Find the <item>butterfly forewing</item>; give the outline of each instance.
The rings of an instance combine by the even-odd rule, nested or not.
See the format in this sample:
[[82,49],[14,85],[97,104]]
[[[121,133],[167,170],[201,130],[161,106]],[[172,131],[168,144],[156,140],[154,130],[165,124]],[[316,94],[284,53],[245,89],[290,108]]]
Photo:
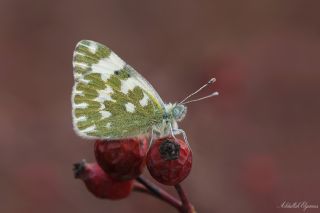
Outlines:
[[132,137],[147,133],[153,126],[161,123],[163,118],[164,109],[162,100],[149,83],[138,73],[108,48],[103,45],[93,41],[83,40],[78,43],[74,52],[73,65],[75,82],[72,93],[73,121],[74,128],[79,135],[87,138],[116,139]]

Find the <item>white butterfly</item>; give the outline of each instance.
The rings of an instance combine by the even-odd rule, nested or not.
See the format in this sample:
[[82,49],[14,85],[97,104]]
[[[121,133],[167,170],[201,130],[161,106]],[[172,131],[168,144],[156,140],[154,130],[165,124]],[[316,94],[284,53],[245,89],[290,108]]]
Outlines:
[[127,138],[154,133],[159,137],[181,133],[186,137],[184,131],[178,128],[177,122],[181,121],[185,117],[187,110],[185,104],[218,95],[217,92],[196,100],[186,101],[192,96],[208,85],[214,82],[214,77],[206,84],[179,103],[169,104],[164,103],[157,92],[148,81],[107,47],[94,41],[82,40],[76,46],[74,53],[73,62],[74,78],[75,82],[72,92],[72,112],[74,129],[78,135],[86,138],[101,139],[118,139]]

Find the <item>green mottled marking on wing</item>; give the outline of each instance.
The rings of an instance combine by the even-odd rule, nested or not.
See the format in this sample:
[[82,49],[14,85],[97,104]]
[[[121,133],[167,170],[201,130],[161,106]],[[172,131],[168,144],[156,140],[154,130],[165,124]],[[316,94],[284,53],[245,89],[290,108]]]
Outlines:
[[[75,50],[73,63],[74,67],[75,85],[73,89],[73,121],[76,132],[81,136],[96,138],[104,138],[117,139],[131,137],[147,133],[151,127],[162,122],[163,108],[161,104],[153,94],[153,90],[141,83],[144,80],[138,75],[107,47],[92,41],[80,41]],[[130,109],[125,105],[131,105]]]
[[[110,55],[111,51],[111,50],[103,45],[96,42],[85,40],[83,40],[78,43],[74,52],[75,52],[73,62],[76,62],[74,65],[74,71],[80,74],[82,74],[87,73],[91,71],[91,65],[93,64],[97,64],[101,59],[106,58]],[[77,62],[81,63],[88,65],[87,67],[81,66],[82,65],[77,65]],[[93,48],[97,49],[94,53]]]
[[[148,102],[148,105],[142,107],[139,102],[143,96],[143,91],[140,87],[136,87],[131,91],[129,91],[127,95],[121,92],[116,90],[111,97],[116,100],[116,102],[110,101],[105,101],[104,104],[106,109],[111,113],[111,117],[100,120],[96,125],[97,126],[96,131],[89,133],[89,135],[94,136],[108,136],[114,138],[123,137],[127,137],[141,134],[146,132],[149,128],[158,123],[162,120],[162,111],[156,111],[151,101]],[[135,107],[135,111],[132,113],[127,111],[125,105],[128,102],[132,103]],[[109,122],[112,125],[108,128],[106,127]]]

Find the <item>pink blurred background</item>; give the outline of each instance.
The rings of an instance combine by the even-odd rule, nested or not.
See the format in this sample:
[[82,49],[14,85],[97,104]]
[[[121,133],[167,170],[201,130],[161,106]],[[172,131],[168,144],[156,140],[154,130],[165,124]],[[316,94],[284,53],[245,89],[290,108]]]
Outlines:
[[[165,101],[170,102],[178,101],[212,77],[217,77],[217,84],[203,92],[203,96],[217,89],[221,95],[215,98],[190,105],[188,114],[181,126],[187,132],[193,151],[194,160],[192,173],[183,184],[198,212],[211,213],[255,213],[302,212],[302,209],[282,209],[278,207],[285,201],[306,201],[311,204],[320,205],[319,136],[320,120],[320,59],[320,2],[296,0],[276,1],[261,0],[229,1],[162,1],[98,0],[86,1],[0,0],[0,94],[1,98],[0,111],[0,157],[0,213],[36,213],[139,212],[168,213],[176,211],[166,204],[145,195],[134,193],[127,199],[119,201],[99,200],[92,196],[80,181],[73,178],[72,164],[84,158],[93,162],[93,143],[77,137],[72,130],[70,94],[73,82],[71,61],[75,44],[82,39],[91,39],[106,44],[150,81]],[[319,212],[319,209],[310,209],[306,212]]]

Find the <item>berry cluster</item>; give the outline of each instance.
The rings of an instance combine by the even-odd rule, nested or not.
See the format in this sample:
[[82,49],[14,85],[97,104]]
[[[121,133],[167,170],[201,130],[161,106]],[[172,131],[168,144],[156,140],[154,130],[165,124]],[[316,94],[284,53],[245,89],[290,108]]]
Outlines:
[[[133,190],[145,192],[154,196],[170,204],[179,210],[179,212],[194,212],[193,208],[187,199],[179,183],[185,179],[190,172],[192,164],[192,153],[190,147],[183,140],[172,137],[168,137],[155,140],[149,148],[149,146],[147,138],[141,137],[127,139],[107,141],[99,140],[95,141],[94,151],[97,163],[87,163],[84,161],[74,164],[74,177],[83,180],[88,190],[98,198],[111,199],[113,200],[127,198]],[[152,177],[159,182],[166,185],[171,185],[175,186],[181,199],[177,199],[141,176],[146,166]]]

